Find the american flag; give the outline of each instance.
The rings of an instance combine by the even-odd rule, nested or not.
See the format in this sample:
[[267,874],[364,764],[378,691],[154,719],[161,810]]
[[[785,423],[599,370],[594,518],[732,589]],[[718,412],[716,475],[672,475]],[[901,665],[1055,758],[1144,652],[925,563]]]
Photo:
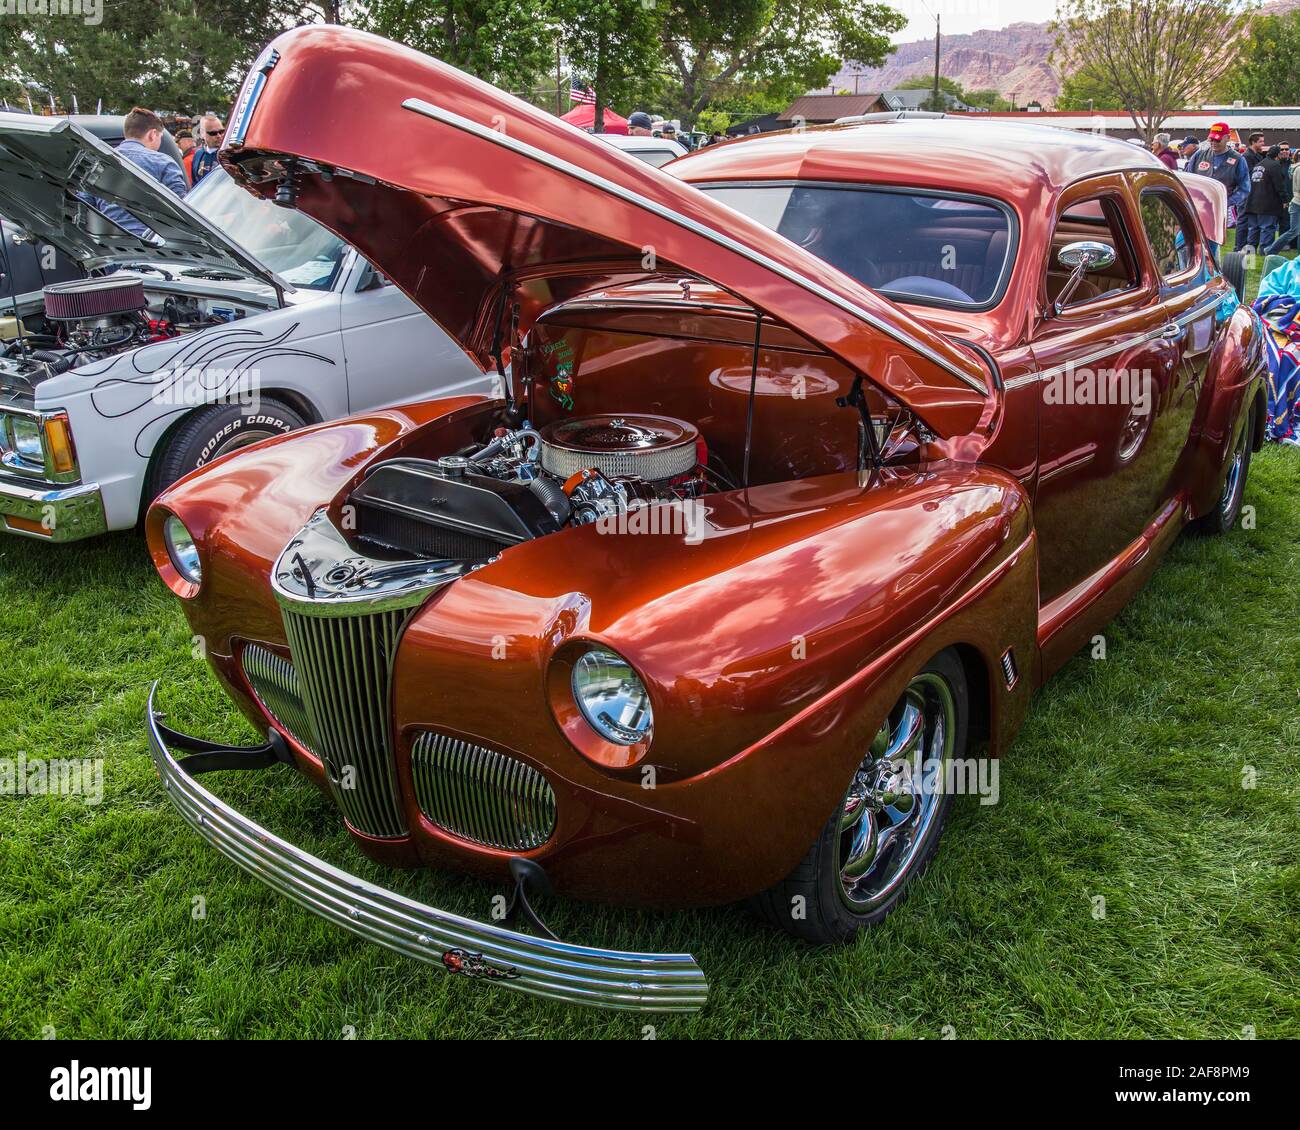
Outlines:
[[596,99],[595,92],[588,86],[582,83],[575,77],[571,77],[570,100],[576,104],[594,104]]

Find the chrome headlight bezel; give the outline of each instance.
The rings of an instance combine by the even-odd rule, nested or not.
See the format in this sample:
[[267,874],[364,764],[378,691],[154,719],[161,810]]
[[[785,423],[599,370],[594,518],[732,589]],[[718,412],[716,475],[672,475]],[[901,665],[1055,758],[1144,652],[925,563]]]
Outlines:
[[17,415],[9,415],[8,420],[9,439],[13,453],[16,458],[36,469],[45,467],[46,459],[43,430],[39,419],[33,416]]
[[570,689],[579,712],[585,721],[601,739],[615,745],[629,747],[649,743],[653,733],[653,710],[648,690],[643,680],[629,661],[608,647],[597,645],[588,648],[574,661],[570,679]]
[[172,565],[181,578],[192,585],[199,586],[202,582],[202,567],[198,547],[192,535],[181,519],[174,514],[168,514],[163,523],[163,540]]

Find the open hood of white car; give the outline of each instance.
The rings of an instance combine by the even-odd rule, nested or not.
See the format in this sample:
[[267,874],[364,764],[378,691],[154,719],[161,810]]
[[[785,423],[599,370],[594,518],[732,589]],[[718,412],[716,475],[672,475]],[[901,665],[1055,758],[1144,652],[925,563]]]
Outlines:
[[[110,146],[68,120],[0,112],[0,215],[38,240],[54,246],[89,270],[115,263],[153,262],[161,266],[193,266],[255,278],[281,290],[293,289],[148,174],[118,156]],[[162,238],[156,245],[120,228],[84,200],[89,195],[121,206]]]

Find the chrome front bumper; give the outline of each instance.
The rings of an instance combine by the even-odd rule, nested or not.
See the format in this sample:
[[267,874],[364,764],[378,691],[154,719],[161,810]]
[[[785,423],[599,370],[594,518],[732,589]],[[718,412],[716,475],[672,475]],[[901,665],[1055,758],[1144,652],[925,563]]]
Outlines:
[[651,1012],[694,1012],[704,1005],[708,989],[702,972],[691,955],[631,953],[568,944],[469,919],[422,904],[347,873],[299,849],[245,817],[203,788],[171,753],[160,727],[155,684],[149,696],[148,721],[151,754],[166,791],[183,818],[210,844],[269,886],[315,913],[371,941],[449,971],[542,997],[603,1008]]
[[[100,489],[96,484],[60,486],[40,482],[24,483],[10,476],[0,477],[0,531],[54,542],[67,542],[106,533],[107,525]],[[40,526],[48,532],[40,533],[14,526],[8,520],[12,516]]]

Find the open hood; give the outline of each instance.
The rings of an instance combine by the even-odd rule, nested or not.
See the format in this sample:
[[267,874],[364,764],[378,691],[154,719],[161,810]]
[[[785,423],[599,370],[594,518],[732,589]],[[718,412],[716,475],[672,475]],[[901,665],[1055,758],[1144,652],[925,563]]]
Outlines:
[[277,37],[255,64],[235,105],[221,158],[233,175],[263,196],[277,193],[349,241],[442,325],[485,368],[510,336],[513,315],[521,335],[550,306],[594,286],[649,274],[685,275],[709,280],[829,351],[911,409],[941,437],[967,435],[988,420],[994,379],[979,357],[793,243],[692,187],[518,99],[436,60],[372,35],[335,27],[306,27]]
[[[157,181],[131,163],[118,157],[111,147],[69,120],[0,112],[0,215],[38,240],[54,246],[89,270],[115,263],[147,261],[160,264],[193,265],[260,279],[280,289],[291,289],[266,268]],[[162,245],[154,245],[120,228],[78,198],[81,193],[120,205],[162,238]]]

